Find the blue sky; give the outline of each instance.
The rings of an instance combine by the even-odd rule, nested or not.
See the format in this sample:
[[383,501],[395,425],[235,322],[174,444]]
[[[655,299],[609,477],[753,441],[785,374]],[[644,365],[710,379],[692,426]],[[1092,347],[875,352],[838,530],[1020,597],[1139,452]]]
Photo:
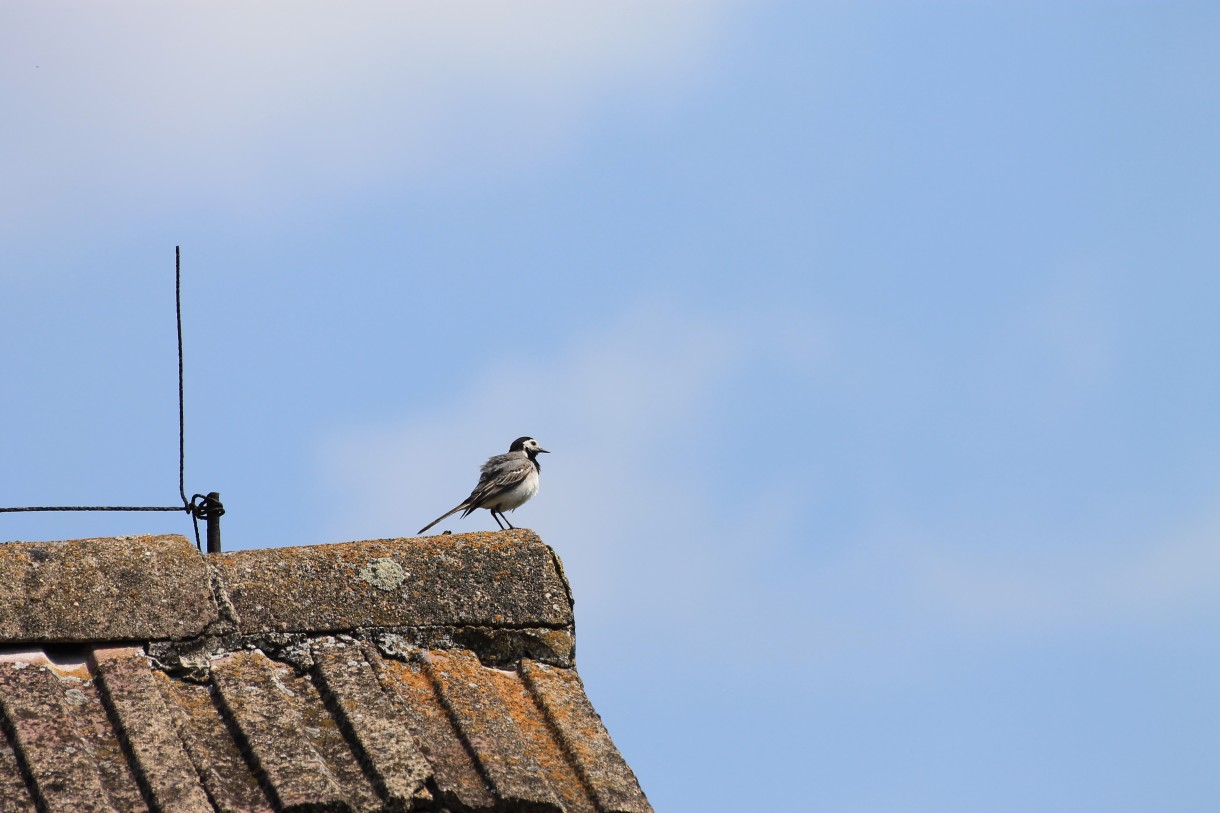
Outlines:
[[[172,248],[182,244],[187,348],[188,492],[220,490],[228,550],[408,535],[468,493],[482,460],[524,433],[551,449],[540,495],[513,517],[560,551],[577,597],[579,665],[590,695],[658,811],[964,812],[1187,813],[1220,809],[1220,417],[1215,361],[1220,344],[1220,8],[1208,3],[1066,2],[665,3],[31,3],[0,1],[0,267],[6,351],[0,504],[175,502],[177,482]],[[190,529],[168,515],[3,515],[0,539],[53,539]],[[458,532],[492,527],[483,514],[445,525]]]

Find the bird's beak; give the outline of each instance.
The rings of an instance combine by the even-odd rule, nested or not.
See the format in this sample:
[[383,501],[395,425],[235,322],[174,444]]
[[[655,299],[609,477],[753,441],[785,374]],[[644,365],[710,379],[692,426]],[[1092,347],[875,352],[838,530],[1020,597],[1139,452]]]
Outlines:
[[549,453],[549,451],[541,448],[540,448],[536,450],[539,453]]

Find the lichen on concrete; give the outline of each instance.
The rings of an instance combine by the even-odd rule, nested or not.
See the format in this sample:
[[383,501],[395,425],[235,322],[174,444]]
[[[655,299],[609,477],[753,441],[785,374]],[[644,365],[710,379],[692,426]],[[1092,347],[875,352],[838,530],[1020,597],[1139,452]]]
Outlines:
[[204,560],[184,537],[173,535],[91,539],[62,542],[16,542],[3,544],[0,559],[0,644],[39,642],[131,641],[188,638],[198,635],[219,617]]
[[573,623],[566,582],[549,547],[529,530],[406,539],[373,540],[364,542],[236,552],[208,557],[220,576],[242,633],[268,631],[321,633],[368,627],[425,626],[567,627]]
[[359,577],[379,590],[390,591],[399,587],[406,579],[408,575],[401,565],[389,557],[380,557],[371,560],[359,571]]
[[[387,540],[201,556],[181,537],[146,537],[0,548],[0,579],[17,577],[16,593],[31,585],[47,605],[16,621],[0,587],[0,722],[15,720],[0,739],[21,744],[21,754],[0,755],[0,810],[90,809],[81,799],[110,799],[108,809],[140,811],[143,797],[166,809],[190,809],[179,797],[221,810],[346,809],[375,811],[514,810],[585,813],[594,809],[651,813],[632,776],[614,762],[613,744],[587,704],[574,668],[574,625],[570,592],[557,556],[528,529],[493,533]],[[72,637],[65,642],[40,630],[65,620]],[[607,741],[590,749],[572,742],[586,732]],[[30,794],[42,794],[43,806],[24,805]],[[46,731],[46,718],[63,729]]]
[[122,537],[53,543],[10,543],[0,551],[0,646],[134,642],[167,673],[192,681],[207,682],[212,661],[227,654],[257,649],[301,672],[312,667],[308,639],[343,632],[383,647],[387,654],[397,648],[470,649],[486,665],[504,665],[526,658],[569,667],[574,653],[573,618],[569,589],[557,556],[530,530],[496,532],[240,552],[202,557],[183,536]]

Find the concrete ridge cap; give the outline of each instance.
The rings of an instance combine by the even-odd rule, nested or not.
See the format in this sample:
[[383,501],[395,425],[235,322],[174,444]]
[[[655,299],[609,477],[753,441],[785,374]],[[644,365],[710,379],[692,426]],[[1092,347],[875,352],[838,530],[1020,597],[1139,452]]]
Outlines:
[[243,633],[267,631],[320,633],[372,627],[426,626],[567,627],[573,623],[569,588],[552,549],[533,532],[523,529],[500,532],[378,539],[318,545],[238,551],[209,556]]
[[362,628],[402,628],[409,627],[572,628],[571,592],[557,554],[530,529],[508,531],[360,540],[200,555],[192,542],[180,534],[150,534],[49,541],[0,543],[0,644],[167,641],[233,633],[296,632],[315,634]]

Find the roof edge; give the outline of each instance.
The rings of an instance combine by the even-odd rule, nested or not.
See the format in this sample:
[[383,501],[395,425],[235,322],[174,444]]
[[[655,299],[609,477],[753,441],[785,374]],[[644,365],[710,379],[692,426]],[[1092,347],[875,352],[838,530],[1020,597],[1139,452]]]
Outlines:
[[558,555],[530,530],[516,529],[502,532],[374,540],[201,555],[185,537],[175,535],[103,538],[52,542],[23,542],[0,544],[0,648],[31,644],[152,643],[168,663],[194,664],[202,653],[246,644],[291,655],[295,641],[317,635],[350,635],[370,641],[400,641],[409,647],[469,648],[487,663],[505,663],[527,657],[558,665],[571,664],[575,620],[571,592]]

